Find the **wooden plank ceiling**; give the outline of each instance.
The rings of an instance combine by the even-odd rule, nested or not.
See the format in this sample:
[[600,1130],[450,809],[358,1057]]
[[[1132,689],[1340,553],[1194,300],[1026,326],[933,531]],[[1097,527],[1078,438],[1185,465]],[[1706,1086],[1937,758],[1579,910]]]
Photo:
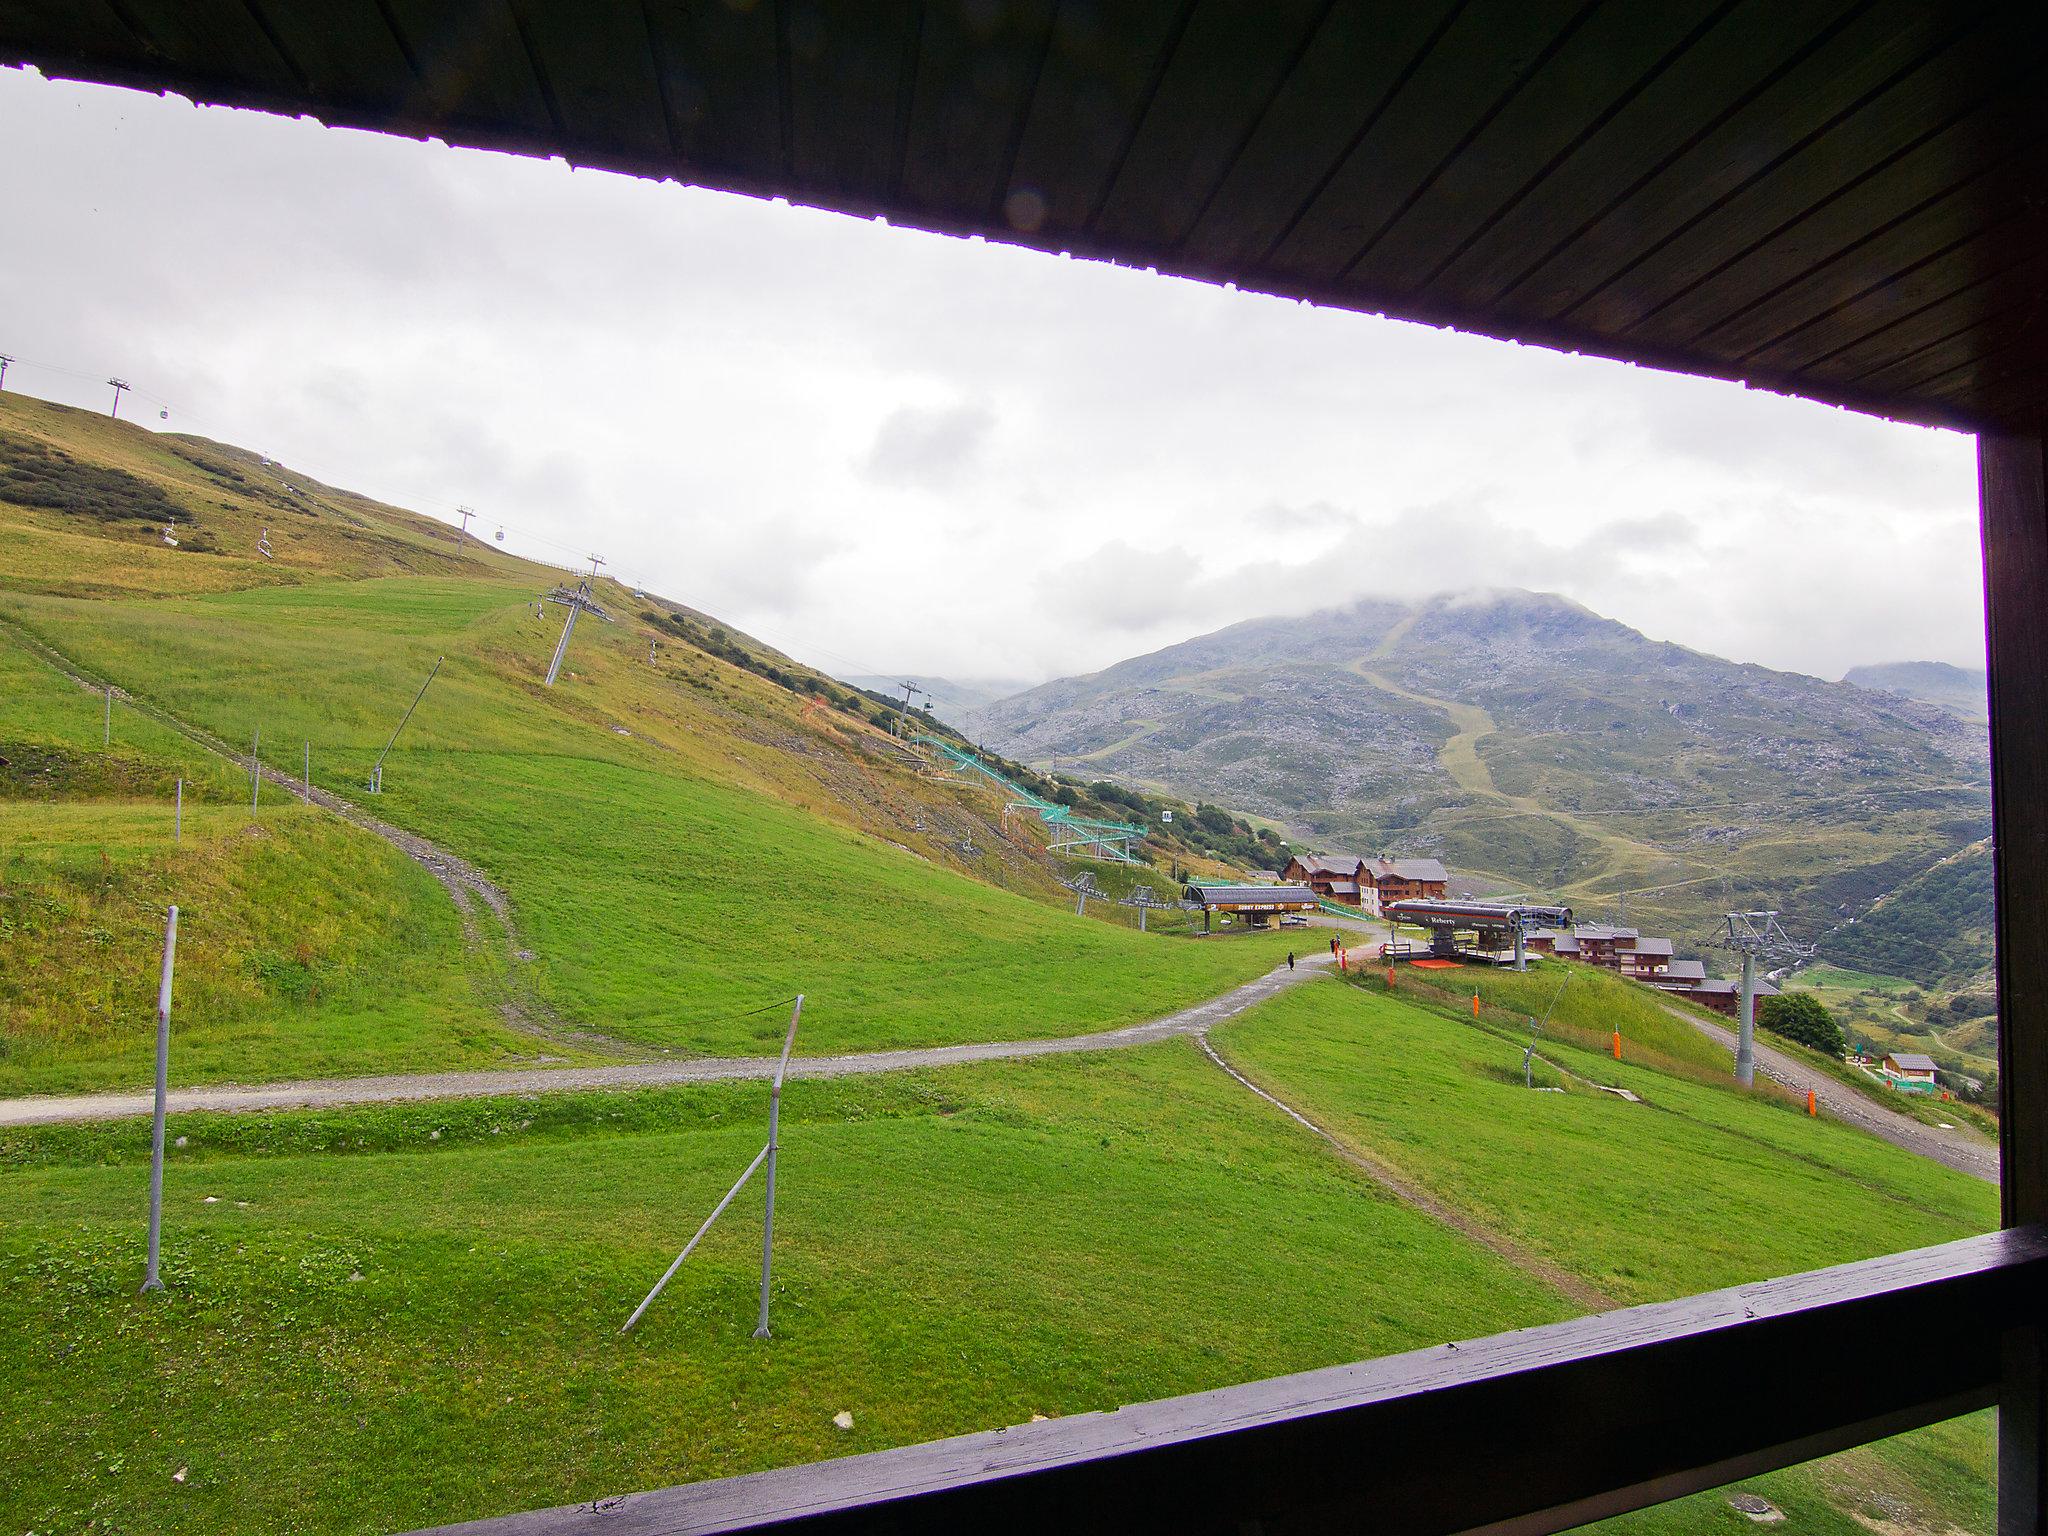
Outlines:
[[1752,382],[1915,420],[1959,426],[2037,426],[2047,415],[2048,5],[1886,0],[812,0],[0,0],[0,60],[85,78],[758,194],[1185,274],[1253,289]]

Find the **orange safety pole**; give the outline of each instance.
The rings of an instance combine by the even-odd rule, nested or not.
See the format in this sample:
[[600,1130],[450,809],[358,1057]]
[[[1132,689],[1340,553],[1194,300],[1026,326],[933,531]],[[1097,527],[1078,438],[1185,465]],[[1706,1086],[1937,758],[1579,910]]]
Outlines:
[[1393,990],[1396,986],[1395,975],[1395,969],[1390,960],[1387,967],[1386,980],[1389,990]]
[[1810,1089],[1807,1095],[1807,1113],[1811,1116],[1817,1116],[1817,1096],[1815,1091]]
[[1621,1040],[1618,1030],[1613,1032],[1612,1041],[1612,1050],[1613,1058],[1618,1061],[1621,1059]]
[[1472,1014],[1476,1021],[1480,1016],[1480,997],[1476,988],[1471,1000]]
[[1348,971],[1348,950],[1340,948],[1335,951],[1341,971]]

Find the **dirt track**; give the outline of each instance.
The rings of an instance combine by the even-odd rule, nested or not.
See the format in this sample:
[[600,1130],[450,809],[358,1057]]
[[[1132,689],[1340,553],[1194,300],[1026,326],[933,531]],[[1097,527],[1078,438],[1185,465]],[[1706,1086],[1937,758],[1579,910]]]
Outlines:
[[[322,1080],[254,1086],[216,1086],[173,1090],[169,1097],[169,1111],[247,1111],[603,1089],[627,1089],[681,1083],[771,1077],[778,1058],[764,1056],[641,1062],[585,1068],[478,1071]],[[1328,968],[1329,956],[1311,954],[1292,972],[1284,966],[1215,998],[1163,1018],[1110,1031],[1054,1039],[982,1043],[791,1059],[791,1077],[824,1078],[1132,1047],[1181,1035],[1200,1034],[1249,1007]],[[130,1093],[0,1100],[0,1126],[133,1118],[152,1113],[152,1094]]]
[[[1780,1052],[1757,1039],[1754,1048],[1758,1071],[1769,1079],[1802,1094],[1812,1090],[1821,1106],[1832,1116],[1887,1141],[1995,1185],[2000,1182],[2000,1154],[1996,1146],[1971,1133],[1931,1126],[1878,1104],[1829,1075]],[[1729,1051],[1732,1059],[1738,1041],[1734,1031],[1674,1009],[1668,1011]]]

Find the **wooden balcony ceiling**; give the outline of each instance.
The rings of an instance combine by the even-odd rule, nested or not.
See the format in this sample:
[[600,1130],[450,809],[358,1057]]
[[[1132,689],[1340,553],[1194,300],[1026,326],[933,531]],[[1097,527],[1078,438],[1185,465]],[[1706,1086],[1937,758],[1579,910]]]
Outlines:
[[72,76],[759,194],[945,231],[1112,259],[1287,296],[1732,378],[1914,419],[1966,427],[2039,424],[2048,395],[2044,270],[2048,270],[2047,5],[1813,0],[750,0],[0,0],[0,59]]

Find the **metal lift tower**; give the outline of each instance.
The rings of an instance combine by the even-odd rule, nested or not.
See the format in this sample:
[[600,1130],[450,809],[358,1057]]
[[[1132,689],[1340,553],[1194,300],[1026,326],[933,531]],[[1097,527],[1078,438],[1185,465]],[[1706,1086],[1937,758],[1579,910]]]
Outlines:
[[592,586],[597,558],[593,557],[593,578],[584,578],[573,590],[565,584],[556,586],[547,596],[547,601],[564,605],[568,610],[565,622],[546,674],[545,685],[552,688],[559,673],[579,614],[588,611],[606,623],[614,622],[594,599]]
[[1734,1070],[1739,1083],[1746,1088],[1753,1085],[1755,1067],[1754,1056],[1755,990],[1759,958],[1790,962],[1812,958],[1816,946],[1794,942],[1779,923],[1777,911],[1725,913],[1726,935],[1716,946],[1735,951],[1741,956],[1741,970],[1738,1043]]

